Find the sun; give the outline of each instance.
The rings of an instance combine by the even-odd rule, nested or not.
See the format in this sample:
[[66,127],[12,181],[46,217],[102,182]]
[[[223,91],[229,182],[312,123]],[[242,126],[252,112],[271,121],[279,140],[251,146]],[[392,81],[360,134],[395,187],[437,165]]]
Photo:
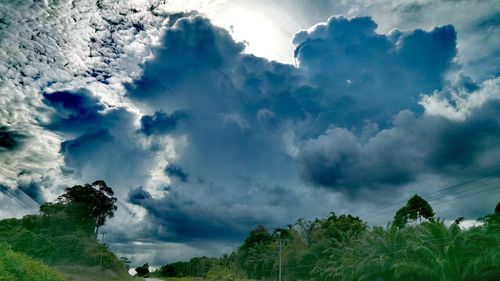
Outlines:
[[[284,63],[293,63],[292,52],[284,52],[284,50],[290,50],[292,45],[289,39],[283,38],[287,36],[279,27],[280,25],[271,16],[267,15],[265,11],[253,9],[248,6],[240,6],[234,5],[223,10],[219,10],[217,16],[211,16],[213,23],[224,28],[228,29],[235,40],[246,43],[245,53],[251,54],[271,60],[275,60]],[[289,42],[283,47],[284,42]]]

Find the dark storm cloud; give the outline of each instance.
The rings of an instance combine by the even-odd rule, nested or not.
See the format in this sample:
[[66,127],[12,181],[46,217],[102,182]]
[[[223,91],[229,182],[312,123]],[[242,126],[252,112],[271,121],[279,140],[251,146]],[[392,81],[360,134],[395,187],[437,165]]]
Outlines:
[[167,165],[165,169],[165,173],[169,176],[182,182],[187,182],[189,177],[189,175],[181,168],[183,167],[177,166],[171,163]]
[[[334,17],[310,30],[297,33],[294,40],[297,47],[295,53],[299,67],[272,62],[250,55],[242,54],[243,46],[233,41],[227,31],[213,26],[207,19],[198,16],[180,19],[163,37],[163,45],[155,51],[155,59],[145,64],[143,76],[128,87],[130,97],[146,104],[155,110],[182,110],[190,112],[190,125],[185,131],[189,147],[180,154],[175,164],[189,170],[191,176],[218,185],[245,186],[242,179],[258,176],[273,183],[278,177],[271,174],[286,175],[294,172],[293,162],[294,154],[300,150],[298,161],[302,177],[306,182],[324,186],[357,186],[353,172],[367,152],[374,164],[363,164],[365,171],[376,184],[402,184],[412,181],[419,173],[420,161],[413,159],[414,149],[409,149],[399,157],[395,155],[383,171],[378,166],[384,150],[407,140],[394,139],[380,140],[372,150],[363,152],[360,135],[370,138],[375,134],[387,134],[381,128],[390,127],[394,115],[406,108],[420,113],[419,95],[445,86],[443,78],[456,54],[456,33],[452,26],[435,27],[431,32],[420,30],[404,32],[396,30],[386,35],[376,33],[377,24],[369,17],[347,19],[343,17]],[[171,128],[169,118],[158,117],[145,119]],[[323,151],[313,150],[319,141],[323,146],[342,146]],[[406,166],[418,161],[408,172]],[[304,167],[314,167],[313,173]],[[329,129],[333,125],[339,129]]]
[[12,151],[17,149],[21,147],[27,137],[26,135],[20,132],[13,130],[7,126],[1,126],[0,124],[0,152],[7,151]]
[[478,31],[481,30],[488,29],[486,30],[494,29],[498,28],[500,25],[500,12],[495,12],[497,13],[494,13],[488,17],[478,20],[474,26]]
[[334,106],[341,109],[332,115],[332,121],[340,122],[344,125],[355,124],[361,120],[368,118],[379,122],[383,122],[402,109],[419,110],[417,102],[420,94],[430,92],[443,86],[444,75],[451,65],[456,53],[456,32],[452,26],[437,27],[429,32],[418,30],[407,32],[395,30],[386,35],[376,33],[377,24],[369,17],[364,17],[349,19],[342,17],[331,17],[326,24],[317,25],[314,29],[297,33],[294,39],[296,45],[295,56],[301,67],[306,69],[309,76],[328,93],[323,102],[329,102]]
[[205,19],[201,17],[195,17],[191,19],[187,18],[182,18],[177,20],[173,28],[168,29],[163,36],[163,45],[154,52],[155,60],[145,64],[143,76],[132,85],[129,85],[129,90],[128,94],[133,98],[140,99],[153,99],[169,93],[173,94],[177,85],[185,83],[188,78],[207,76],[213,70],[227,66],[236,61],[227,59],[232,58],[243,51],[244,47],[243,43],[235,43],[227,31],[219,28],[215,28]]
[[[260,173],[267,167],[276,167],[275,174],[289,174],[294,168],[280,164],[284,161],[290,162],[291,158],[286,152],[285,139],[282,135],[290,120],[307,120],[308,112],[319,110],[318,100],[313,99],[319,95],[315,87],[308,85],[293,66],[281,64],[253,56],[242,54],[243,45],[234,41],[226,30],[213,26],[207,19],[199,17],[179,19],[175,26],[165,33],[162,47],[155,51],[155,59],[146,63],[143,76],[133,86],[129,86],[129,96],[158,111],[172,112],[180,110],[189,112],[189,120],[182,132],[187,136],[188,148],[180,153],[174,163],[189,172],[193,186],[203,181],[206,186],[200,188],[205,191],[210,183],[225,189],[234,186],[229,192],[239,194],[246,185],[243,180],[258,173],[274,182],[278,181],[278,177],[270,176],[270,172]],[[169,121],[156,117],[156,126],[161,124],[168,125]]]
[[[63,114],[67,116],[64,116],[69,120],[77,118],[84,118],[84,117],[97,115],[99,111],[103,110],[104,108],[102,104],[100,104],[97,98],[92,96],[91,92],[85,89],[80,89],[75,91],[61,91],[50,93],[44,93],[43,95],[45,99],[47,104],[55,108]],[[83,119],[80,123],[85,123]]]
[[80,170],[87,164],[91,162],[93,157],[95,157],[94,153],[90,153],[97,148],[106,146],[111,147],[113,141],[113,137],[108,130],[104,129],[102,130],[93,132],[82,135],[75,139],[68,140],[61,143],[61,152],[64,156],[65,162],[68,167],[76,168]]
[[[62,142],[60,152],[64,157],[65,169],[71,169],[78,175],[88,181],[92,181],[96,179],[102,179],[114,186],[120,191],[120,187],[131,183],[130,181],[138,183],[145,179],[147,172],[143,169],[151,156],[149,151],[145,150],[134,136],[135,129],[133,125],[136,118],[135,114],[123,107],[111,107],[103,103],[86,88],[73,91],[62,91],[44,94],[45,103],[55,109],[54,115],[48,128],[66,133],[73,138]],[[131,178],[123,177],[125,171]]]
[[71,131],[75,130],[78,132],[85,131],[86,127],[91,126],[101,118],[99,112],[105,108],[98,102],[97,98],[91,96],[91,93],[85,89],[81,89],[76,91],[63,91],[51,93],[44,93],[43,95],[45,103],[56,110],[56,114],[48,126],[49,128],[62,131]]
[[[257,224],[265,222],[271,227],[279,221],[292,221],[301,215],[301,208],[317,208],[302,202],[299,191],[304,185],[331,189],[351,195],[367,189],[377,190],[403,186],[416,182],[421,175],[434,174],[453,176],[458,173],[475,174],[474,166],[486,167],[490,164],[479,146],[469,147],[472,154],[450,157],[453,149],[445,145],[448,135],[461,136],[466,143],[457,145],[457,151],[468,145],[464,135],[473,134],[478,141],[484,136],[485,140],[494,136],[493,129],[484,133],[496,116],[492,110],[481,119],[468,118],[465,122],[451,121],[443,117],[425,115],[419,102],[421,93],[429,93],[447,87],[443,77],[453,66],[452,62],[456,54],[456,33],[452,26],[437,27],[430,31],[394,31],[389,34],[376,34],[376,24],[369,18],[332,18],[325,24],[295,36],[297,67],[270,61],[243,53],[243,45],[233,41],[228,32],[211,24],[207,19],[196,16],[179,19],[164,35],[161,47],[154,51],[154,59],[145,64],[143,76],[127,86],[129,97],[157,112],[153,115],[143,117],[141,131],[145,135],[161,135],[176,131],[179,122],[175,112],[189,112],[189,119],[179,135],[186,139],[186,147],[176,151],[176,157],[164,171],[175,182],[164,195],[154,195],[142,188],[129,192],[129,202],[146,208],[145,227],[150,239],[170,241],[222,240],[233,241],[243,238],[245,233]],[[463,79],[457,83],[471,94],[481,88],[471,80]],[[470,114],[479,118],[486,106]],[[291,205],[303,207],[289,211]],[[470,131],[478,125],[478,131]]]
[[268,215],[255,209],[243,208],[230,208],[221,204],[204,204],[200,202],[195,202],[175,192],[172,192],[161,198],[153,198],[148,192],[141,188],[130,190],[128,198],[129,202],[143,207],[148,211],[147,218],[150,223],[145,230],[145,237],[156,240],[176,242],[176,241],[191,242],[200,240],[221,241],[239,241],[245,237],[248,231],[258,224],[268,224],[275,223]]
[[43,194],[42,187],[37,183],[33,181],[31,181],[31,182],[19,185],[18,188],[21,190],[28,196],[39,204],[46,202],[46,198]]
[[53,130],[59,131],[72,134],[79,134],[98,131],[111,127],[130,126],[126,124],[121,125],[120,123],[126,120],[130,120],[132,114],[124,108],[116,107],[109,108],[103,103],[87,89],[79,89],[72,91],[61,91],[43,94],[44,102],[49,106],[55,109],[55,113],[48,127]]
[[303,179],[315,185],[349,191],[355,191],[360,188],[372,188],[394,186],[410,183],[423,174],[439,174],[446,177],[463,178],[481,175],[488,175],[498,171],[500,163],[497,159],[500,154],[500,101],[490,101],[482,106],[474,109],[465,121],[456,121],[440,116],[418,116],[409,111],[402,111],[396,115],[391,127],[381,131],[366,141],[362,141],[349,130],[341,128],[331,128],[323,135],[306,143],[298,156],[299,170]]
[[[264,223],[271,227],[303,216],[304,210],[309,214],[331,210],[333,203],[319,205],[326,188],[348,194],[368,189],[400,187],[417,182],[420,176],[427,174],[449,176],[481,173],[490,169],[498,152],[492,144],[498,138],[496,105],[489,102],[472,110],[465,120],[456,121],[445,117],[424,114],[420,95],[448,87],[443,77],[454,66],[452,62],[456,54],[456,35],[453,26],[437,27],[430,31],[394,31],[388,34],[376,34],[377,25],[369,17],[348,19],[334,16],[327,22],[295,36],[297,67],[270,61],[244,53],[244,44],[235,42],[228,32],[211,24],[209,20],[197,15],[178,19],[166,30],[159,47],[153,50],[153,58],[145,63],[142,76],[126,86],[126,96],[155,114],[144,116],[140,119],[128,109],[106,105],[87,90],[67,91],[44,94],[45,103],[55,109],[50,129],[73,134],[60,146],[66,165],[84,177],[102,178],[114,186],[144,186],[128,191],[128,201],[147,210],[144,220],[139,222],[141,237],[155,241],[238,241],[257,224]],[[149,170],[161,156],[159,174],[168,176],[172,184],[164,189],[165,183],[151,182]],[[456,83],[470,96],[483,89],[471,80],[463,79]],[[175,142],[173,156],[158,154],[162,149],[147,149],[150,141],[155,148],[164,145],[163,140]],[[461,140],[448,145],[455,137]],[[131,237],[122,233],[122,240]],[[139,119],[140,128],[134,127]]]
[[141,201],[150,199],[152,198],[150,194],[141,187],[138,188],[129,190],[127,201],[133,204],[135,204],[139,205]]
[[426,162],[430,166],[437,171],[460,173],[465,173],[473,175],[482,174],[489,174],[498,170],[500,162],[497,158],[499,156],[500,142],[500,101],[497,100],[489,102],[472,112],[471,117],[459,125],[449,120],[432,120],[435,125],[427,131],[431,138],[431,143],[428,144],[428,151],[429,157]]
[[158,134],[166,134],[170,133],[174,131],[184,122],[189,119],[189,113],[182,111],[175,111],[171,114],[166,113],[161,111],[156,111],[153,116],[146,115],[141,118],[141,127],[139,131],[147,136]]

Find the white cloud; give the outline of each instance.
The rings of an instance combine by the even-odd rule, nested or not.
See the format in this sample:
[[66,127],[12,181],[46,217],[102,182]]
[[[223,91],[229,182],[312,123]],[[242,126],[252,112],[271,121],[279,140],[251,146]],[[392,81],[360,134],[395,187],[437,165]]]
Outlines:
[[426,115],[435,116],[441,116],[456,121],[465,121],[472,113],[476,109],[482,106],[487,102],[494,100],[500,100],[500,78],[496,78],[494,79],[486,80],[479,89],[471,93],[466,88],[458,86],[451,86],[441,91],[438,91],[431,95],[423,95],[421,99],[420,104],[424,107]]

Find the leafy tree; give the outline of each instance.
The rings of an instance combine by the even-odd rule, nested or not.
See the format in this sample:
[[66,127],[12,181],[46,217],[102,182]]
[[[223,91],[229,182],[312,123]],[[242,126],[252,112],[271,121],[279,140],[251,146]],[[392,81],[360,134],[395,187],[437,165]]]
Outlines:
[[[310,221],[301,219],[286,229],[276,229],[270,234],[265,227],[259,226],[250,232],[242,246],[234,254],[210,261],[210,269],[206,276],[207,280],[244,280],[245,276],[253,280],[276,280],[278,269],[278,239],[281,239],[284,246],[282,252],[283,280],[334,281],[369,281],[374,280],[397,281],[448,281],[452,280],[471,281],[481,280],[490,281],[497,280],[500,275],[500,216],[498,210],[484,218],[485,224],[465,229],[459,228],[460,217],[457,222],[448,226],[442,221],[434,219],[434,213],[430,205],[418,196],[413,196],[396,216],[401,223],[395,228],[395,224],[385,227],[369,227],[359,218],[349,215],[337,215],[332,212],[328,218]],[[189,262],[171,264],[177,277],[194,275],[187,270],[196,259]],[[424,218],[429,222],[414,224],[404,227],[409,221],[420,221]]]
[[135,272],[136,271],[138,276],[143,277],[147,277],[149,275],[150,271],[149,272],[149,267],[148,263],[146,263],[141,266],[135,268]]
[[127,270],[128,268],[129,270],[130,266],[131,261],[126,257],[120,257],[120,261],[121,261]]
[[63,217],[65,213],[74,220],[80,226],[97,235],[98,228],[104,224],[107,218],[112,218],[117,208],[116,203],[117,199],[113,197],[114,193],[112,189],[101,179],[90,184],[78,185],[71,187],[65,189],[65,193],[58,197],[57,203],[49,203],[43,204],[40,208],[40,212],[44,215],[49,216],[56,216]]
[[464,217],[460,217],[456,219],[455,219],[454,223],[458,225],[466,219]]
[[272,237],[268,230],[267,230],[265,226],[261,225],[258,225],[255,229],[251,231],[249,235],[246,239],[242,247],[245,248],[249,248],[256,244],[261,243],[266,243],[271,241]]
[[482,221],[486,223],[491,227],[497,228],[500,232],[500,201],[496,206],[494,212],[494,213],[486,215],[485,217],[477,219],[480,221]]
[[412,221],[416,221],[417,219],[421,222],[422,218],[430,220],[434,220],[434,213],[432,208],[429,203],[418,195],[414,195],[407,203],[406,205],[398,210],[395,215],[393,225],[399,228],[406,226],[408,222]]
[[[101,181],[97,181],[92,185],[79,186],[68,188],[66,193],[56,202],[43,204],[40,208],[40,215],[28,215],[20,219],[12,219],[0,220],[0,242],[6,243],[15,251],[37,258],[50,265],[64,265],[95,266],[101,264],[105,269],[110,269],[119,274],[125,273],[125,266],[106,246],[100,243],[93,234],[100,217],[104,217],[99,223],[104,223],[106,218],[111,217],[115,206],[116,199],[112,197],[112,190]],[[100,212],[94,210],[100,208],[104,210]]]

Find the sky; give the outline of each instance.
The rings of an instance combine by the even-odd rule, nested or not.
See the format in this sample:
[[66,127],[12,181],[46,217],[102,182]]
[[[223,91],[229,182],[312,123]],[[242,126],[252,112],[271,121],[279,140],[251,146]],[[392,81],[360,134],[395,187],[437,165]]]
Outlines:
[[492,212],[499,198],[500,146],[500,2],[491,0],[352,0],[187,1],[125,0],[78,1],[0,0],[0,195],[0,218],[17,217],[36,212],[39,204],[56,199],[67,186],[102,180],[114,189],[119,202],[117,214],[104,228],[106,242],[117,255],[129,257],[134,264],[159,265],[202,255],[216,256],[233,251],[256,224],[280,228],[301,218],[326,217],[330,212],[355,214],[372,225],[386,225],[400,206],[416,192],[430,201],[439,217],[449,221],[462,216],[471,221]]

